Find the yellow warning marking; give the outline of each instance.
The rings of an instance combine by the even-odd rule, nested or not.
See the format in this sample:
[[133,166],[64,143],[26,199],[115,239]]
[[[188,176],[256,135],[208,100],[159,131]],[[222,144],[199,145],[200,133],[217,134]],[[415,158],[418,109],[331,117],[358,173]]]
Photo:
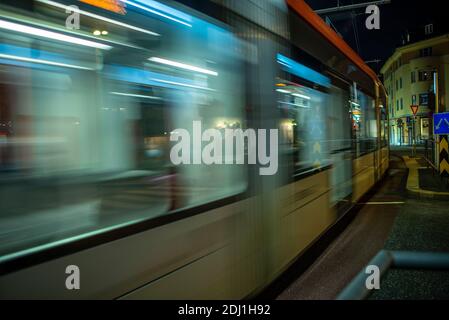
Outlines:
[[449,164],[446,159],[443,159],[440,163],[440,173],[443,173],[445,171],[449,173]]
[[442,138],[440,142],[440,149],[441,151],[444,150],[447,152],[448,152],[449,148],[447,139],[443,138]]

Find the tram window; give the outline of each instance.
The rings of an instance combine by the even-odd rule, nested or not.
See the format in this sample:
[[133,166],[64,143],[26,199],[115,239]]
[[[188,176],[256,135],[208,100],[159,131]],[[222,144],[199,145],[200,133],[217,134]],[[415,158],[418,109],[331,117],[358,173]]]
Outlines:
[[279,132],[281,150],[283,149],[292,155],[296,175],[297,174],[330,164],[329,155],[329,142],[327,139],[327,124],[328,116],[326,112],[328,97],[325,93],[282,79],[277,79],[276,89],[278,96],[278,107],[281,111],[280,134]]
[[350,102],[352,110],[353,122],[353,128],[355,147],[355,153],[356,157],[359,157],[375,150],[377,147],[376,143],[377,139],[377,124],[375,108],[375,100],[371,97],[360,90],[354,90],[354,85],[351,88],[351,100]]
[[[197,206],[240,193],[246,189],[245,167],[240,165],[199,165],[173,166],[170,161],[170,133],[181,128],[191,131],[193,121],[202,121],[203,130],[211,128],[243,127],[242,75],[237,40],[230,32],[212,23],[195,17],[188,12],[178,12],[178,21],[166,20],[130,6],[121,20],[122,24],[99,23],[93,18],[83,16],[82,30],[70,33],[73,40],[100,25],[108,34],[84,44],[70,43],[8,30],[0,31],[0,51],[7,57],[0,62],[0,204],[0,256],[6,255],[72,238],[93,234],[167,214],[173,211]],[[38,22],[56,30],[64,25],[67,15],[64,8],[36,3],[35,12],[14,12],[15,20],[32,22],[42,16],[49,18]],[[137,21],[140,28],[129,29]],[[88,12],[90,7],[83,4]]]
[[380,125],[381,133],[381,147],[386,147],[388,144],[388,121],[387,110],[385,107],[385,105],[381,105],[380,108],[381,112],[380,113],[381,127]]

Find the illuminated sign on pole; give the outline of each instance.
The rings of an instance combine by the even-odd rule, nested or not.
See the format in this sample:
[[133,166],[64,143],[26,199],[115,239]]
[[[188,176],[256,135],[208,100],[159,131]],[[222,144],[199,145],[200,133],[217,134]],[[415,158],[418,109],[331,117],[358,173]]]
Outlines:
[[434,134],[440,135],[444,135],[449,134],[449,113],[435,113],[434,116]]

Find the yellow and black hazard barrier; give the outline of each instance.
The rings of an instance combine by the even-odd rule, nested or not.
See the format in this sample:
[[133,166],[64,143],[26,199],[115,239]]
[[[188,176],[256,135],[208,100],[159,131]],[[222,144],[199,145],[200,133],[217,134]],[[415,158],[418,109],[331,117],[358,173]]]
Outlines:
[[439,164],[439,171],[441,176],[444,177],[449,177],[449,151],[448,136],[446,135],[442,135],[441,134],[440,139]]

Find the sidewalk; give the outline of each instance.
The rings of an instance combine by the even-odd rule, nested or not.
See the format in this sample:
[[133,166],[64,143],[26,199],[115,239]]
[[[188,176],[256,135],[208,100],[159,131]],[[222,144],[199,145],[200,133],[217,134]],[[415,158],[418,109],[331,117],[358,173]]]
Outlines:
[[449,200],[449,189],[445,180],[442,180],[437,173],[432,172],[432,169],[428,168],[422,158],[412,158],[408,156],[402,156],[406,166],[409,170],[407,182],[407,193],[412,196],[420,198],[432,199]]

